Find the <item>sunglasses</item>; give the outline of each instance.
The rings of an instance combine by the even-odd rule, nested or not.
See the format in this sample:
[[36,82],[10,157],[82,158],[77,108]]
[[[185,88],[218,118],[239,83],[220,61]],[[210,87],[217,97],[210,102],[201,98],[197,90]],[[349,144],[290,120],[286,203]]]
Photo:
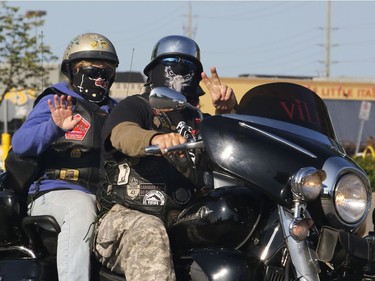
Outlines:
[[111,78],[114,74],[114,69],[110,68],[102,68],[91,66],[87,66],[85,67],[81,67],[80,70],[81,73],[86,75],[92,78]]
[[180,63],[184,64],[189,67],[194,69],[196,68],[196,64],[194,62],[187,59],[183,59],[178,57],[169,57],[161,59],[162,64],[166,66],[175,66]]

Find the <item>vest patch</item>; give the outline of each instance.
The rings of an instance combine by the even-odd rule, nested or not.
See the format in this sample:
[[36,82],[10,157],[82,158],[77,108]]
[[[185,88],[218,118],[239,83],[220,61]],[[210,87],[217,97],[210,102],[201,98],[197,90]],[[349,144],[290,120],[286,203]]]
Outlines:
[[153,123],[157,129],[158,128],[162,125],[161,124],[160,119],[156,116],[155,115],[153,119]]
[[[132,178],[128,185],[127,186],[127,194],[133,201],[140,193],[141,188],[138,181],[135,177],[132,177]],[[130,168],[129,171],[130,173]],[[129,174],[128,175],[129,177]]]
[[66,133],[65,135],[65,139],[73,140],[77,140],[82,141],[85,137],[91,125],[90,124],[90,123],[79,114],[77,114],[73,116],[75,117],[73,118],[79,117],[83,118],[82,119],[73,129],[72,131]]
[[119,173],[117,181],[117,185],[120,185],[127,184],[129,180],[130,170],[130,168],[128,164],[127,163],[123,163],[119,165],[118,164]]
[[143,202],[144,205],[163,206],[165,203],[165,198],[162,192],[161,192],[157,190],[153,190],[148,192],[144,195]]

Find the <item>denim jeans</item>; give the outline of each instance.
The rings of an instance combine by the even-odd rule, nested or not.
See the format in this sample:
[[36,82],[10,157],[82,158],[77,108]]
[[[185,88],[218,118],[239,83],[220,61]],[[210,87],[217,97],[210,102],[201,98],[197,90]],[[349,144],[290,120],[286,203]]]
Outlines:
[[94,222],[96,215],[96,209],[95,196],[81,191],[73,190],[58,190],[48,192],[37,199],[29,205],[30,210],[28,215],[50,215],[54,216],[61,228],[61,232],[58,236],[57,259],[57,265],[59,281],[89,281],[90,277],[90,257],[91,253],[90,246],[90,242],[92,235],[93,225],[90,225]]

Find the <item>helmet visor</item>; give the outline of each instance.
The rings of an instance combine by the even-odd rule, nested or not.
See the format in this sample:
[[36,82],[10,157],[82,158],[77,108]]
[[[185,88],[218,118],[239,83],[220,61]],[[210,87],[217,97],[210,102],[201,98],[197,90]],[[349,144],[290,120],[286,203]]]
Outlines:
[[106,79],[108,80],[114,76],[115,72],[116,71],[112,68],[101,68],[93,66],[86,66],[80,68],[80,73],[92,78],[101,78]]
[[186,66],[191,69],[196,70],[197,68],[196,63],[191,60],[178,57],[166,57],[161,59],[162,64],[166,66],[176,66],[180,63]]

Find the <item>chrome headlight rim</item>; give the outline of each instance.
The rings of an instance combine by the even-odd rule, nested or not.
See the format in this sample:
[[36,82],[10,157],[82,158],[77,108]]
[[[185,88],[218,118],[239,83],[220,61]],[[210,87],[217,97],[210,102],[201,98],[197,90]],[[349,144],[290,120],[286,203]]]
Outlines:
[[[335,182],[332,199],[337,218],[345,225],[352,227],[360,226],[364,221],[369,213],[371,201],[371,188],[366,176],[358,172],[357,170],[348,169],[339,174]],[[364,203],[361,211],[359,211],[360,215],[354,215],[346,211],[344,207],[351,209],[353,212],[352,206],[350,204],[342,206],[338,204],[347,203],[342,201],[354,198],[343,198],[341,199],[337,196],[342,196],[343,188],[345,189],[348,186],[340,186],[344,180],[349,178],[347,177],[353,177],[353,180],[357,179],[362,185],[362,189],[363,195],[367,197],[363,199]],[[361,203],[357,201],[357,205],[361,205]]]
[[301,199],[305,201],[311,201],[316,199],[321,193],[323,189],[323,182],[326,178],[326,173],[324,170],[320,170],[313,167],[303,167],[293,176],[291,184],[292,191],[294,195]]

